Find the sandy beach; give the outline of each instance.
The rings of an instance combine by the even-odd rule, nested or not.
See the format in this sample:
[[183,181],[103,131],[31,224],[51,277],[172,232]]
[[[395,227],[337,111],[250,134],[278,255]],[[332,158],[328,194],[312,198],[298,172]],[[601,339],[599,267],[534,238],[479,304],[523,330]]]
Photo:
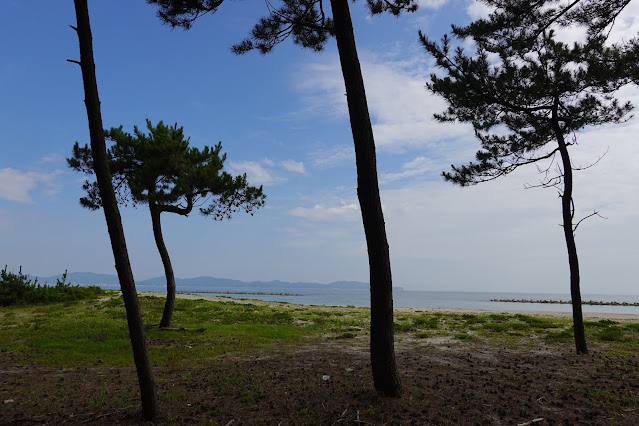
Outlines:
[[[509,310],[493,310],[471,309],[441,308],[410,308],[403,307],[399,308],[395,308],[395,312],[427,312],[462,313],[488,314],[495,313],[523,314],[533,316],[564,317],[572,317],[571,312],[562,312],[549,310],[545,311]],[[190,294],[178,293],[175,297],[183,299],[198,300],[198,299],[214,301],[231,301],[236,303],[266,305],[277,305],[284,306],[297,304],[293,303],[284,303],[274,302],[257,299],[239,298],[235,298],[224,296],[205,296]],[[589,319],[608,319],[631,320],[639,320],[639,315],[629,314],[608,313],[594,312],[584,312],[583,317]],[[166,297],[166,293],[158,292],[138,292],[140,296]]]

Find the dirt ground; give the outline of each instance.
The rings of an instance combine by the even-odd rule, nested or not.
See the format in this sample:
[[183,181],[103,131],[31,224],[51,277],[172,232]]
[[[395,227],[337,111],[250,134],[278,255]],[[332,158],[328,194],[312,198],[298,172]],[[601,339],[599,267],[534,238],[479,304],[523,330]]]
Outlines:
[[[160,413],[159,424],[278,425],[385,425],[404,424],[413,425],[639,425],[639,383],[637,354],[612,354],[604,348],[594,346],[589,355],[577,356],[571,346],[533,342],[526,348],[509,348],[480,340],[414,339],[399,334],[396,351],[404,389],[403,398],[382,398],[373,391],[366,338],[314,341],[243,358],[234,357],[182,368],[174,367],[155,368]],[[134,369],[95,366],[63,369],[44,368],[26,364],[5,352],[0,354],[0,424],[140,424]]]

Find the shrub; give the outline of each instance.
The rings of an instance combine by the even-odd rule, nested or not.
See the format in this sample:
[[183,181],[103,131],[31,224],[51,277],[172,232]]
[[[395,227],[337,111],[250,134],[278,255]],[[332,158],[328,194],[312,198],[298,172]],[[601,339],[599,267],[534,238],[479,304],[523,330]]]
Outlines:
[[5,270],[0,271],[0,306],[39,304],[46,304],[94,298],[105,293],[99,286],[82,287],[78,285],[72,285],[66,282],[67,271],[63,274],[62,279],[58,279],[55,286],[40,285],[37,279],[31,280],[28,276],[21,273],[16,274]]

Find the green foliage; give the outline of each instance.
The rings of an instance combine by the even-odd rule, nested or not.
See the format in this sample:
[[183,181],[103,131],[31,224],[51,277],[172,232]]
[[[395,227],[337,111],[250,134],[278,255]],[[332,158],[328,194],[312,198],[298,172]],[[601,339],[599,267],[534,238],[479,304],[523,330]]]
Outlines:
[[494,321],[498,322],[505,321],[509,320],[511,316],[507,314],[488,314],[488,318]]
[[567,341],[573,338],[573,328],[571,327],[572,328],[562,330],[560,331],[554,331],[548,332],[545,336],[547,340],[552,341]]
[[[448,107],[443,113],[434,115],[440,121],[458,121],[471,123],[482,147],[476,154],[476,161],[443,173],[445,179],[463,186],[494,179],[511,172],[520,166],[547,159],[553,159],[560,147],[544,149],[548,143],[573,135],[585,127],[624,121],[633,107],[630,103],[621,104],[613,95],[622,86],[631,82],[638,69],[636,54],[630,45],[607,45],[605,35],[588,37],[584,42],[570,45],[556,40],[554,30],[545,30],[526,44],[512,44],[510,39],[490,37],[480,31],[489,23],[479,25],[453,29],[453,37],[460,39],[471,37],[478,49],[474,55],[467,55],[461,47],[453,49],[452,39],[445,35],[440,44],[420,33],[421,42],[446,75],[442,77],[433,73],[427,89],[447,100]],[[542,183],[546,186],[552,186],[561,181],[562,173]],[[489,25],[515,25],[512,21],[502,22],[495,15]],[[517,31],[509,26],[508,31]]]
[[[277,6],[273,2],[268,3],[268,15],[261,18],[251,31],[249,37],[231,47],[234,53],[241,54],[256,49],[263,54],[269,53],[276,45],[291,37],[296,44],[314,51],[322,51],[329,37],[334,35],[334,23],[332,18],[326,15],[328,11],[324,7],[325,1],[319,0],[281,0]],[[189,29],[197,18],[207,13],[215,13],[224,1],[220,0],[147,0],[148,4],[158,5],[158,17],[164,22],[174,27]],[[404,11],[412,12],[418,9],[418,0],[365,0],[371,14],[390,13],[396,16]]]
[[504,333],[508,331],[510,327],[511,326],[507,323],[486,323],[482,325],[483,329],[499,333]]
[[0,272],[0,306],[23,305],[46,304],[74,301],[93,298],[97,297],[103,294],[104,290],[96,286],[83,287],[66,283],[67,271],[63,274],[62,279],[58,279],[55,286],[40,285],[37,279],[31,280],[28,276],[21,273],[15,274],[4,270]]
[[[108,162],[119,203],[126,205],[130,202],[135,206],[141,203],[159,211],[188,215],[194,207],[206,202],[207,206],[199,208],[200,213],[218,220],[231,218],[232,214],[240,210],[250,214],[263,205],[265,197],[261,188],[249,186],[245,175],[233,176],[222,170],[227,156],[221,153],[222,147],[220,143],[212,147],[205,146],[202,150],[189,146],[189,138],[185,138],[183,128],[176,125],[167,126],[161,121],[155,126],[147,119],[148,134],[141,131],[135,125],[133,134],[122,131],[122,127],[105,130],[105,138],[114,143],[107,151]],[[77,142],[73,148],[73,156],[67,160],[69,167],[89,175],[93,174],[91,148],[87,145],[81,148]],[[83,187],[87,192],[87,196],[81,199],[81,205],[96,210],[101,204],[96,182],[87,180]]]
[[[347,333],[356,334],[352,324],[362,325],[366,320],[365,309],[357,308],[354,313],[338,307],[335,311],[344,311],[344,315],[317,315],[321,312],[333,312],[332,308],[319,310],[304,308],[300,310],[294,305],[224,302],[177,299],[174,318],[185,330],[160,330],[153,328],[146,331],[151,359],[158,364],[189,364],[226,355],[247,355],[284,343],[323,336],[348,338]],[[118,366],[132,364],[132,355],[128,349],[130,345],[126,324],[123,320],[125,313],[123,298],[110,291],[115,297],[111,299],[80,303],[68,307],[63,304],[54,304],[36,308],[29,306],[0,309],[0,346],[6,350],[21,353],[31,361],[51,365],[89,365],[97,362]],[[145,324],[157,324],[163,302],[162,298],[144,296],[139,298]]]
[[617,15],[629,4],[631,0],[581,0],[566,2],[559,0],[538,0],[534,2],[527,0],[479,0],[490,7],[495,8],[488,19],[479,19],[465,28],[456,28],[466,36],[473,34],[480,36],[483,43],[507,42],[515,46],[528,44],[535,40],[540,34],[553,25],[564,27],[578,25],[586,27],[589,36],[597,36],[602,34],[614,21]]
[[516,317],[521,321],[527,324],[531,327],[540,329],[557,328],[557,323],[547,318],[520,314],[517,314]]
[[476,315],[472,314],[464,314],[463,313],[462,318],[465,322],[468,325],[477,324],[481,324],[486,322],[486,318],[483,316]]
[[441,326],[439,325],[440,321],[438,317],[430,317],[426,315],[422,315],[415,318],[414,317],[413,324],[419,328],[432,329],[437,329]]

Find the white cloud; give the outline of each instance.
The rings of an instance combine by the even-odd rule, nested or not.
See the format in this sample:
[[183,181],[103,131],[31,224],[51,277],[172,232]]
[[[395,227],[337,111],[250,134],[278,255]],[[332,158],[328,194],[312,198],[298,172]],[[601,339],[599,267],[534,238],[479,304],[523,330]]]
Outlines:
[[26,172],[17,170],[10,168],[0,169],[0,199],[23,203],[33,203],[30,193],[37,188],[42,185],[44,193],[49,196],[53,196],[60,192],[60,186],[56,179],[63,171],[58,170],[46,173],[38,172]]
[[322,55],[328,60],[321,62],[315,62],[300,66],[298,69],[298,80],[296,84],[296,89],[301,93],[307,109],[311,113],[320,114],[335,118],[339,118],[348,117],[348,112],[345,93],[345,88],[342,74],[338,58],[334,55]]
[[48,155],[47,155],[41,158],[37,163],[38,164],[57,163],[64,162],[65,158],[65,157],[59,154],[55,153],[52,154]]
[[354,160],[354,149],[352,144],[347,146],[338,146],[331,148],[320,149],[316,150],[311,154],[313,165],[319,168],[331,168],[346,163],[352,163]]
[[487,18],[491,12],[492,12],[493,8],[487,5],[482,2],[476,0],[472,0],[466,9],[466,12],[471,19],[475,20],[483,18]]
[[351,203],[338,206],[328,206],[320,204],[316,204],[311,208],[301,207],[297,207],[289,211],[290,215],[295,216],[314,221],[327,221],[350,222],[359,220],[360,214],[359,205],[356,203]]
[[232,174],[241,174],[246,173],[249,184],[254,185],[274,185],[282,183],[286,181],[286,178],[277,175],[275,171],[268,168],[274,164],[270,159],[265,159],[260,162],[254,161],[244,161],[228,162],[228,171]]
[[306,170],[303,162],[298,162],[291,159],[277,162],[269,158],[264,158],[259,161],[236,161],[228,163],[228,171],[233,174],[241,174],[246,173],[248,182],[253,185],[275,185],[287,182],[287,178],[278,173],[279,168],[287,172],[305,174]]
[[[455,139],[467,133],[468,126],[457,124],[442,124],[435,121],[432,114],[445,110],[445,101],[427,91],[425,85],[433,69],[429,67],[430,59],[426,54],[421,52],[409,60],[398,59],[392,54],[380,56],[376,54],[364,51],[361,55],[361,63],[376,144],[380,148],[394,150],[402,150],[408,147],[422,147],[446,140]],[[306,64],[302,69],[303,81],[298,85],[298,89],[305,91],[307,104],[312,111],[340,119],[348,118],[344,85],[337,56],[327,56],[327,62]]]
[[423,156],[419,156],[402,165],[402,169],[400,172],[392,173],[386,173],[381,175],[381,179],[382,183],[389,182],[405,178],[411,178],[428,174],[439,174],[445,166],[439,162]]
[[272,160],[268,158],[265,158],[261,160],[262,163],[270,167],[274,167],[275,166],[275,162]]
[[306,172],[305,167],[303,162],[299,162],[292,160],[285,160],[281,162],[281,166],[287,171],[297,173],[305,174]]
[[[608,43],[623,43],[636,36],[639,31],[639,4],[636,2],[630,2],[617,17],[613,23],[612,28],[609,27]],[[585,40],[586,32],[585,26],[577,25],[573,25],[569,27],[563,27],[555,26],[557,39],[570,44],[577,42],[582,42]]]
[[[421,176],[437,175],[451,163],[462,164],[472,159],[479,142],[473,139],[462,149],[448,153],[449,145],[437,145],[407,161],[397,170],[380,175],[382,180],[394,184],[382,186],[381,193],[393,266],[394,282],[407,288],[436,290],[499,291],[568,292],[568,269],[565,245],[561,228],[561,206],[554,189],[524,189],[524,182],[535,183],[540,177],[533,166],[523,167],[507,177],[468,188],[459,188],[440,179],[416,179]],[[635,140],[639,132],[639,118],[624,124],[590,128],[578,135],[578,145],[571,148],[573,164],[580,166],[591,164],[609,148],[608,154],[594,167],[575,173],[574,196],[577,220],[596,210],[609,219],[591,218],[582,224],[576,233],[582,271],[582,288],[584,293],[615,292],[621,294],[636,292],[633,266],[638,255],[636,214],[639,210],[639,183],[633,177],[639,175],[639,145]],[[310,242],[335,245],[346,254],[346,245],[365,252],[364,238],[360,225],[361,217],[355,194],[348,195],[343,190],[306,195],[309,203],[288,212],[306,221],[289,225],[298,231],[291,243],[300,246]],[[639,87],[629,86],[620,91],[618,98],[639,104]],[[335,241],[324,236],[330,231],[337,234],[348,219],[353,231]]]
[[419,0],[418,3],[420,8],[437,9],[439,8],[448,2],[448,0]]
[[[403,165],[400,171],[382,176],[387,180],[409,178],[401,188],[382,189],[382,198],[392,256],[408,263],[430,265],[432,269],[424,271],[423,282],[468,289],[468,279],[491,277],[489,282],[477,283],[479,290],[515,288],[519,291],[567,291],[567,262],[563,237],[559,224],[561,220],[560,206],[556,191],[539,189],[523,190],[524,182],[535,183],[540,177],[533,166],[521,168],[510,176],[468,188],[458,188],[442,181],[418,181],[413,177],[429,173],[433,162],[427,158],[420,156]],[[574,166],[587,166],[609,151],[594,167],[575,173],[574,196],[577,220],[596,210],[609,219],[590,218],[576,231],[584,293],[599,293],[607,291],[636,293],[631,284],[634,280],[633,260],[639,254],[635,242],[638,237],[634,223],[639,207],[639,184],[633,177],[639,175],[639,145],[635,142],[639,130],[639,120],[633,119],[627,123],[586,129],[578,135],[578,145],[570,149]],[[629,86],[621,90],[618,97],[639,104],[639,87]],[[397,273],[393,276],[421,285],[408,270]],[[451,262],[473,273],[441,266]]]
[[630,2],[618,16],[615,20],[608,39],[609,43],[621,43],[637,36],[639,31],[639,3],[635,2]]

